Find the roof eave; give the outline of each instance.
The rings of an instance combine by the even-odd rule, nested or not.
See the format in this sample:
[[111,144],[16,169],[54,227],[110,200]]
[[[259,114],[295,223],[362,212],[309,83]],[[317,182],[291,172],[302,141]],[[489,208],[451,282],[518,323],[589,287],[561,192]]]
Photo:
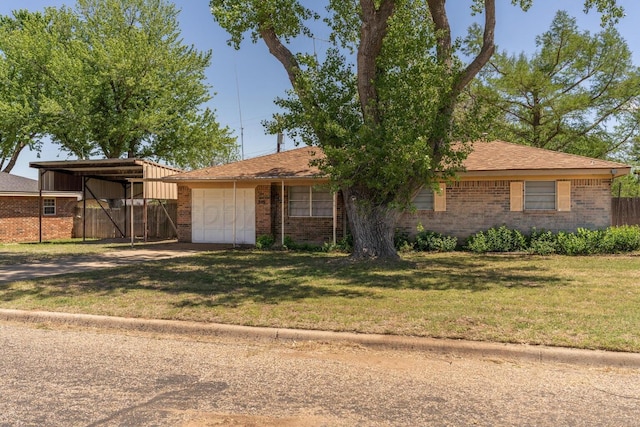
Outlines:
[[260,182],[269,181],[289,181],[328,179],[328,177],[321,175],[316,175],[314,176],[271,176],[249,177],[212,177],[208,178],[198,177],[191,178],[187,177],[182,178],[180,177],[172,177],[170,176],[163,179],[164,182],[179,183],[202,183],[225,182],[251,182],[256,181]]
[[547,176],[551,175],[564,177],[579,176],[597,176],[611,178],[615,178],[629,174],[632,168],[630,166],[622,165],[615,168],[588,168],[554,169],[520,169],[498,170],[485,170],[463,171],[459,172],[459,177],[476,177],[521,176]]
[[[81,201],[82,198],[82,192],[56,191],[42,191],[42,198],[49,198],[74,197]],[[18,192],[14,192],[0,191],[0,197],[39,197],[40,195],[39,191],[31,192],[23,192],[25,191]]]

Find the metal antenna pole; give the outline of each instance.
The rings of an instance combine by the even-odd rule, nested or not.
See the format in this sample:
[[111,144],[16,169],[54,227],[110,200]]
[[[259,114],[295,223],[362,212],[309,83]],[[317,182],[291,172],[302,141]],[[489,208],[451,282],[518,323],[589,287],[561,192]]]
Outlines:
[[239,83],[237,68],[236,66],[235,70],[236,84],[237,92],[238,106],[239,112],[240,126],[240,130],[241,152],[241,160],[244,160],[244,147],[243,128],[243,124],[241,108],[240,96]]

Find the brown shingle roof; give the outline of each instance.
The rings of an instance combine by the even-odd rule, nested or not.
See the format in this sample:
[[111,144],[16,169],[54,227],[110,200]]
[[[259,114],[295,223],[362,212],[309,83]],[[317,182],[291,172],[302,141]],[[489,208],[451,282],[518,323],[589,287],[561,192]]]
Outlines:
[[303,147],[296,149],[282,152],[249,159],[228,164],[201,169],[171,176],[168,181],[178,180],[183,181],[198,180],[237,180],[311,178],[321,176],[319,169],[308,164],[312,159],[325,157],[322,150],[314,147]]
[[500,141],[478,142],[473,145],[473,150],[464,162],[467,171],[502,171],[535,170],[582,169],[612,169],[629,168],[629,166],[619,163],[537,148]]
[[[619,175],[629,171],[629,166],[619,163],[563,153],[500,141],[478,142],[473,145],[473,150],[464,162],[467,172],[482,173],[480,172],[537,171],[582,170],[600,170],[610,173],[611,169],[617,169]],[[237,162],[193,171],[168,177],[168,181],[246,180],[316,178],[322,175],[316,166],[309,166],[310,160],[324,156],[321,149],[316,147],[305,147]]]

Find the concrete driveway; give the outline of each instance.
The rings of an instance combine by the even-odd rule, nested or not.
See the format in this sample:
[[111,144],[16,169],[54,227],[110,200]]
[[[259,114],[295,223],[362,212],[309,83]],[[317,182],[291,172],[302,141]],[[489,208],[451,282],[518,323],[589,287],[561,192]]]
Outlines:
[[0,283],[22,280],[27,280],[54,275],[87,271],[99,269],[110,268],[142,262],[155,261],[165,259],[195,255],[200,252],[206,251],[228,249],[232,247],[225,245],[205,245],[191,244],[165,243],[159,244],[142,245],[124,249],[97,254],[74,256],[62,256],[52,262],[38,262],[0,266]]

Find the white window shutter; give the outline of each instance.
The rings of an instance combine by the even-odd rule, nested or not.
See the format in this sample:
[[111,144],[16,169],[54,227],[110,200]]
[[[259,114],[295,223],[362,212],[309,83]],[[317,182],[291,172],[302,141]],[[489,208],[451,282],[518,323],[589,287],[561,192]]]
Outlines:
[[438,212],[442,212],[446,211],[446,183],[439,183],[439,191],[434,192],[434,211]]
[[518,181],[510,182],[510,211],[523,211],[523,197],[524,195],[523,182]]

